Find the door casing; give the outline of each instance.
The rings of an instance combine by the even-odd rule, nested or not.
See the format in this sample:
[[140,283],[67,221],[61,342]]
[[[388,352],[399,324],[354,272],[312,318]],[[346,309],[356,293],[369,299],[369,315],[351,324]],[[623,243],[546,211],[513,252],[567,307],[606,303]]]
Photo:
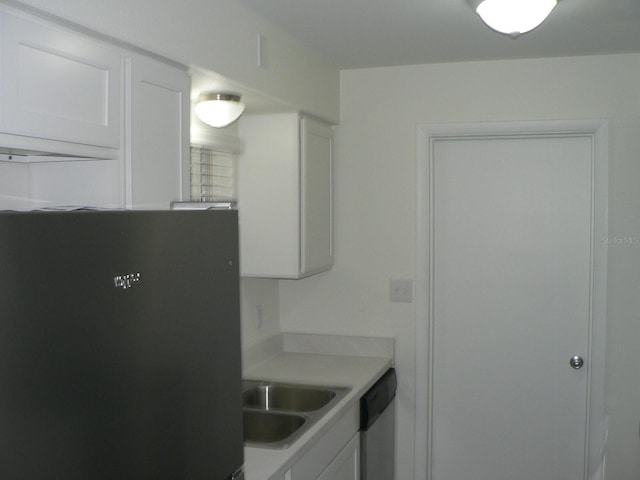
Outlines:
[[434,142],[444,139],[479,138],[508,138],[580,136],[590,137],[592,144],[593,194],[592,269],[591,314],[589,330],[589,354],[586,360],[589,367],[587,410],[587,451],[585,480],[604,479],[604,446],[606,435],[605,408],[604,403],[607,291],[608,186],[609,178],[609,121],[604,119],[582,120],[513,122],[487,122],[464,124],[423,124],[417,126],[416,163],[417,194],[416,263],[416,324],[415,328],[416,346],[415,452],[414,473],[415,480],[431,480],[432,476],[429,466],[431,462],[430,433],[432,407],[429,395],[433,375],[431,354],[433,319],[432,302],[433,288],[432,281],[433,275],[431,259],[433,254],[431,238],[433,213],[432,209]]

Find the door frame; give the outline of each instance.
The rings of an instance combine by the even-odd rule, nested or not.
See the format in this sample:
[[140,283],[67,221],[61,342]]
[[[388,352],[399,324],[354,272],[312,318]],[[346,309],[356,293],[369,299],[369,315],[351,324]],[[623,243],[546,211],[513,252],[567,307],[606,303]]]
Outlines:
[[489,122],[450,124],[418,124],[416,132],[416,193],[416,276],[415,297],[416,321],[415,330],[416,346],[415,453],[414,480],[431,480],[431,431],[433,407],[429,393],[432,389],[433,369],[432,347],[433,335],[433,273],[431,260],[434,253],[432,246],[433,218],[433,181],[434,145],[438,140],[474,138],[511,138],[586,137],[591,139],[592,149],[591,167],[592,171],[591,300],[589,326],[589,351],[585,362],[588,369],[587,436],[585,447],[585,480],[604,479],[604,449],[606,437],[605,406],[605,371],[607,296],[607,261],[609,153],[609,121],[605,119],[584,120]]

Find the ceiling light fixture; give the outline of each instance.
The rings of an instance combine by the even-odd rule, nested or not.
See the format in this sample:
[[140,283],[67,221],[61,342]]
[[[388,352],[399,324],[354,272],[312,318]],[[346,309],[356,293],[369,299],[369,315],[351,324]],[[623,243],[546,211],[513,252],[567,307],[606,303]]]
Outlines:
[[540,25],[547,17],[557,4],[557,0],[470,0],[476,12],[489,27],[501,33],[507,34],[515,37],[532,30]]
[[204,92],[199,95],[195,108],[195,112],[199,119],[206,124],[216,128],[220,128],[225,127],[237,120],[244,111],[245,105],[240,100],[240,95],[227,93],[211,92]]

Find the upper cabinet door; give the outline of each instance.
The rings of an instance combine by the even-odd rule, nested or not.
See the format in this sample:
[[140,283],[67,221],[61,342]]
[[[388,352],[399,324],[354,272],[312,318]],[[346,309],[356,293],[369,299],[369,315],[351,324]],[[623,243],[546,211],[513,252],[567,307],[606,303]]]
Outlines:
[[332,164],[332,131],[330,126],[297,113],[244,115],[239,122],[239,133],[244,143],[244,150],[238,161],[238,194],[240,226],[240,270],[242,276],[253,277],[298,279],[328,270],[333,266]]
[[1,65],[0,132],[5,133],[91,145],[115,148],[120,147],[120,120],[122,59],[119,49],[79,33],[35,19],[31,21],[2,12],[1,21]]
[[190,78],[185,70],[137,55],[127,59],[127,101],[126,128],[127,206],[132,208],[152,210],[169,209],[171,201],[187,200],[189,193],[189,106]]
[[307,117],[302,117],[301,122],[301,235],[301,277],[327,270],[333,265],[333,226],[332,183],[332,129],[327,125]]

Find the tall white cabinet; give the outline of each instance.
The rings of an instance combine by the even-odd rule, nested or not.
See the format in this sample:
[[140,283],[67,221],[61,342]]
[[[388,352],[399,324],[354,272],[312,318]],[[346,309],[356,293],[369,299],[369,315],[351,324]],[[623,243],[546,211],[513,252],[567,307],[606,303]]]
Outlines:
[[332,131],[330,126],[313,118],[294,113],[247,115],[240,118],[238,133],[246,146],[238,161],[238,187],[240,231],[241,276],[252,277],[298,279],[330,269],[333,264],[332,146]]

